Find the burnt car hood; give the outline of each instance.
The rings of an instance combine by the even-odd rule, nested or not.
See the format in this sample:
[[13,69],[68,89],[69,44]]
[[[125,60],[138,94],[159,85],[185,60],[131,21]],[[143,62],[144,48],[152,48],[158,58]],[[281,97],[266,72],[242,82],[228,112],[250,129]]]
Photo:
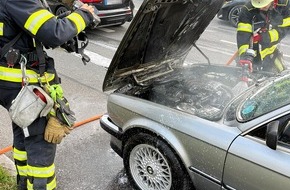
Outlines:
[[127,84],[149,85],[155,78],[166,75],[172,71],[177,67],[182,65],[188,53],[223,4],[224,0],[171,0],[165,1],[145,0],[139,9],[134,19],[130,25],[119,46],[114,56],[106,74],[103,85],[103,91],[105,91],[119,88]]

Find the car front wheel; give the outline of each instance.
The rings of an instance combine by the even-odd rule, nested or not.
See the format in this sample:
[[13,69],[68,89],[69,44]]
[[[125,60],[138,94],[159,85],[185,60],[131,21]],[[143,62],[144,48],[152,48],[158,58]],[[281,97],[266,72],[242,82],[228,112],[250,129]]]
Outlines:
[[130,182],[136,189],[145,190],[177,190],[188,190],[192,189],[191,184],[189,178],[185,173],[179,161],[169,146],[165,143],[157,138],[147,134],[141,133],[142,134],[135,135],[128,140],[124,148],[124,165]]
[[244,5],[237,5],[231,9],[229,13],[228,18],[229,21],[232,26],[237,27],[239,15],[243,6]]
[[66,7],[62,6],[60,6],[60,8],[59,6],[55,12],[55,16],[56,14],[57,16],[62,14],[68,11],[68,9]]

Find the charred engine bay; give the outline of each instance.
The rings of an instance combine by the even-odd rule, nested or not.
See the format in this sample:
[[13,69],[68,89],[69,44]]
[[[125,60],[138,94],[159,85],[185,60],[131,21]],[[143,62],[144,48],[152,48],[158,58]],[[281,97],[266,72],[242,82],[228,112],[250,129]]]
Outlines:
[[176,69],[172,72],[163,76],[154,79],[144,85],[130,83],[115,91],[115,92],[137,97],[144,99],[176,109],[199,116],[206,119],[214,121],[220,119],[224,110],[224,109],[234,96],[232,90],[232,89],[238,82],[240,73],[238,68],[234,67],[225,67],[208,65],[206,66],[197,66],[179,69]]

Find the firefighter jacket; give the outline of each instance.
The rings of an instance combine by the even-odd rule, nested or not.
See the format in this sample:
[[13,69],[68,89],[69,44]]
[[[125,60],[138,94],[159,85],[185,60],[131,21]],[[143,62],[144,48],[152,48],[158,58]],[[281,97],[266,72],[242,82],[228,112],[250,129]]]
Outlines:
[[[63,18],[59,18],[47,10],[39,0],[1,0],[0,5],[0,48],[13,39],[21,32],[23,33],[18,41],[13,46],[14,49],[18,49],[23,55],[31,55],[36,49],[36,41],[40,42],[47,48],[54,48],[63,44],[74,37],[87,27],[93,20],[92,14],[84,10],[78,9],[67,16]],[[22,81],[21,69],[16,65],[12,68],[8,67],[4,56],[0,61],[0,86],[12,86],[17,83],[19,85]],[[30,83],[37,83],[37,71],[28,69],[27,73]],[[54,78],[54,74],[48,75],[48,80],[52,80]],[[51,61],[51,67],[54,67]]]
[[[252,6],[251,2],[248,2],[242,9],[239,16],[239,20],[237,30],[237,46],[238,44],[239,55],[242,55],[247,49],[252,48],[255,50],[260,60],[264,60],[268,56],[274,53],[277,48],[277,45],[285,36],[290,27],[290,19],[289,0],[278,0],[278,2],[275,0],[272,8],[267,11],[266,12]],[[258,31],[262,32],[261,34],[262,38],[259,44],[253,44],[252,38],[254,33]]]

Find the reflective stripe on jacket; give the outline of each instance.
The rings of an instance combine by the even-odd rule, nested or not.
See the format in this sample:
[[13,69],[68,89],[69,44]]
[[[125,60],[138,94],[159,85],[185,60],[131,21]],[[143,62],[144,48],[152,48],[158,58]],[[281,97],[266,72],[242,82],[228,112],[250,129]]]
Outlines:
[[[239,17],[239,21],[237,29],[237,44],[240,56],[251,46],[251,39],[254,32],[260,28],[266,28],[267,35],[263,35],[264,39],[260,42],[260,49],[254,49],[260,52],[260,59],[263,60],[267,56],[271,55],[276,49],[278,44],[286,35],[290,28],[290,9],[289,11],[290,6],[288,0],[278,0],[278,3],[276,7],[272,9],[267,12],[259,11],[261,10],[253,7],[250,2],[243,6]],[[259,47],[258,45],[253,47]]]
[[[17,36],[23,30],[23,34],[17,42],[12,47],[19,50],[23,53],[35,51],[35,40],[39,41],[47,48],[54,48],[59,46],[70,40],[87,27],[92,22],[93,18],[89,12],[78,9],[71,14],[63,18],[59,18],[54,15],[44,8],[40,0],[0,0],[0,47],[2,47]],[[17,69],[0,67],[0,80],[15,82],[21,82]],[[30,76],[30,82],[36,81],[37,77]],[[35,71],[29,71],[31,75],[35,75]]]
[[[22,73],[21,69],[15,68],[11,68],[0,66],[0,80],[12,82],[22,83]],[[46,76],[39,77],[39,74],[36,72],[32,70],[26,70],[26,76],[28,80],[29,83],[37,83],[40,81],[43,83],[49,82],[53,80],[55,76],[55,74],[53,73],[47,73],[43,74]]]
[[44,8],[40,0],[4,0],[0,2],[0,23],[2,23],[2,28],[3,32],[0,38],[0,45],[1,47],[5,44],[13,39],[20,31],[24,31],[25,35],[22,35],[21,39],[15,44],[14,48],[22,51],[23,52],[33,51],[35,49],[33,39],[34,38],[42,43],[45,47],[49,47],[53,48],[61,45],[71,39],[75,36],[87,26],[91,23],[92,19],[92,15],[89,13],[78,8],[75,12],[63,18],[57,17]]

